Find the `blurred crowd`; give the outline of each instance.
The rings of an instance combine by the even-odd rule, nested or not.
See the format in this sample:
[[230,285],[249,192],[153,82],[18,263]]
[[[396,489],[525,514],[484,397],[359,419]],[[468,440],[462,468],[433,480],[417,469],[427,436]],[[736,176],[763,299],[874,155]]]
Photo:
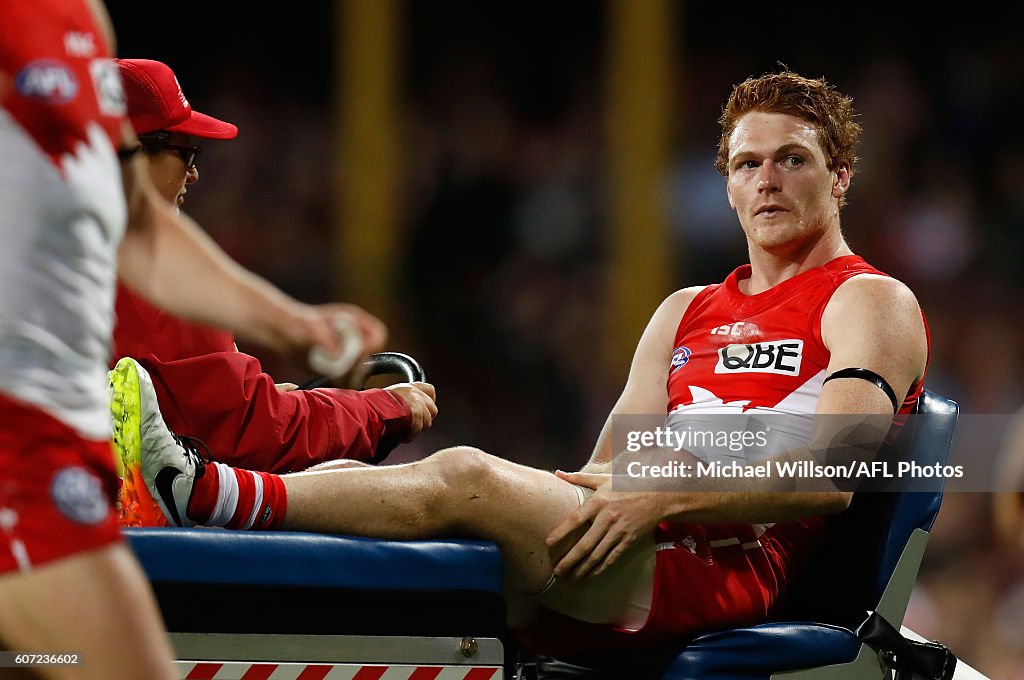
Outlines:
[[[541,467],[571,469],[582,464],[624,380],[630,356],[614,371],[598,360],[607,277],[605,178],[604,28],[601,3],[515,3],[485,10],[469,3],[403,3],[402,186],[398,196],[403,232],[401,313],[392,323],[391,349],[416,355],[438,388],[440,415],[431,433],[391,457],[401,462],[456,443],[472,444],[506,458]],[[1007,27],[963,24],[938,34],[862,19],[827,28],[793,17],[786,32],[753,25],[744,37],[725,11],[679,2],[672,163],[664,179],[676,288],[719,280],[746,259],[743,237],[713,163],[718,139],[717,116],[732,84],[783,64],[808,76],[823,75],[853,96],[865,133],[843,225],[854,252],[913,287],[928,317],[933,345],[927,386],[958,401],[964,414],[1012,414],[1024,404],[1022,309],[1024,294],[1024,195],[1015,172],[1024,150],[1018,115],[1024,100],[1024,56]],[[175,68],[187,93],[203,110],[236,123],[242,132],[234,142],[208,144],[200,160],[200,182],[188,192],[186,207],[235,258],[304,300],[333,298],[330,266],[332,134],[331,125],[329,4],[311,3],[302,17],[269,16],[226,47],[216,42],[230,11],[204,7],[156,31],[130,3],[109,2],[124,56],[161,58]],[[906,622],[920,634],[947,643],[959,656],[994,679],[1024,678],[1024,552],[997,543],[992,529],[990,493],[946,494]],[[268,356],[265,365],[282,380],[302,380],[301,370]],[[994,438],[976,452],[979,458],[1010,454]]]

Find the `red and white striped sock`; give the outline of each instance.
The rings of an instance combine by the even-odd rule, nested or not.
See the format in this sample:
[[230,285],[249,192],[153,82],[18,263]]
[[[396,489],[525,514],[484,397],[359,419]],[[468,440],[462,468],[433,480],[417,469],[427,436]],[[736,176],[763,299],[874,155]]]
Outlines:
[[256,472],[235,468],[216,462],[206,464],[205,474],[196,480],[186,510],[188,517],[199,524],[206,526],[218,526],[234,529],[272,530],[280,527],[287,511],[287,497],[285,485],[280,476],[264,472]]

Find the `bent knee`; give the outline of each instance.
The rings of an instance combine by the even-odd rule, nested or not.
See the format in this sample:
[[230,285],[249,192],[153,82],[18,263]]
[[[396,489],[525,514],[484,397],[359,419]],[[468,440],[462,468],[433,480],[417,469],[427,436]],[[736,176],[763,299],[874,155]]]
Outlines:
[[458,446],[438,451],[423,461],[432,465],[435,473],[448,485],[458,488],[470,488],[479,483],[483,483],[492,471],[494,457],[478,448],[467,446]]
[[441,494],[433,500],[438,504],[446,507],[440,509],[448,516],[456,519],[470,512],[470,504],[466,502],[494,496],[495,486],[501,482],[497,473],[497,458],[477,448],[465,446],[458,446],[439,451],[420,462],[431,467],[431,473],[440,483]]

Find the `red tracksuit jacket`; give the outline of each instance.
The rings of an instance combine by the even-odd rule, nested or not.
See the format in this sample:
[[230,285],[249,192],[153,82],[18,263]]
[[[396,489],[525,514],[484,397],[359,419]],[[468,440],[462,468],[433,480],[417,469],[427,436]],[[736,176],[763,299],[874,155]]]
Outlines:
[[407,404],[382,389],[359,391],[334,389],[282,392],[276,388],[274,379],[262,371],[257,358],[237,351],[230,333],[186,322],[156,308],[119,283],[117,294],[113,360],[130,355],[151,373],[165,421],[173,432],[199,438],[208,445],[216,461],[248,469],[281,473],[304,469],[320,462],[342,458],[369,461],[393,448],[407,432],[412,420]]

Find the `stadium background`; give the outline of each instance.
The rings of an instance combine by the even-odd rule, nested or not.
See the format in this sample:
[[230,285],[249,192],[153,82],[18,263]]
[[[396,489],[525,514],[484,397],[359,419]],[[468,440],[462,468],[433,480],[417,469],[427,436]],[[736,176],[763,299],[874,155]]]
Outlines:
[[[392,327],[389,348],[417,356],[438,388],[441,414],[432,432],[393,455],[393,461],[415,459],[437,448],[463,442],[527,464],[568,470],[582,463],[625,378],[631,347],[642,329],[628,312],[645,320],[660,299],[676,288],[720,279],[746,258],[743,239],[713,165],[720,108],[733,83],[784,64],[808,76],[824,75],[853,96],[865,130],[858,171],[842,221],[853,250],[913,287],[928,315],[934,343],[928,386],[959,401],[964,413],[1010,414],[1024,405],[1021,310],[1024,281],[1024,193],[1021,186],[1024,61],[1012,23],[979,9],[929,29],[855,6],[828,24],[815,11],[655,0],[662,43],[663,113],[661,168],[651,202],[615,192],[624,161],[614,73],[643,35],[622,38],[620,6],[596,2],[498,3],[352,0],[347,6],[312,0],[291,5],[185,2],[156,11],[149,3],[107,0],[119,38],[119,56],[161,59],[171,65],[196,108],[239,125],[237,141],[206,143],[185,207],[232,256],[304,301],[351,300],[383,315]],[[906,623],[924,635],[944,642],[969,663],[994,678],[1024,678],[1024,555],[999,545],[992,533],[989,494],[946,494]],[[358,106],[361,91],[344,83],[344,73],[374,74],[388,62],[342,49],[350,21],[371,4],[391,11],[394,85],[382,130],[395,134],[391,167],[371,157],[366,178],[337,161],[353,157],[338,127],[339,111]],[[349,193],[380,175],[393,181],[384,197],[387,258],[364,251],[337,254],[353,242]],[[641,224],[632,247],[650,260],[623,264],[609,243],[630,233],[630,205],[658,225]],[[278,380],[301,381],[309,375],[256,347],[247,347]],[[346,263],[377,284],[370,289],[340,271]],[[994,456],[1000,442],[979,443],[978,456]]]

